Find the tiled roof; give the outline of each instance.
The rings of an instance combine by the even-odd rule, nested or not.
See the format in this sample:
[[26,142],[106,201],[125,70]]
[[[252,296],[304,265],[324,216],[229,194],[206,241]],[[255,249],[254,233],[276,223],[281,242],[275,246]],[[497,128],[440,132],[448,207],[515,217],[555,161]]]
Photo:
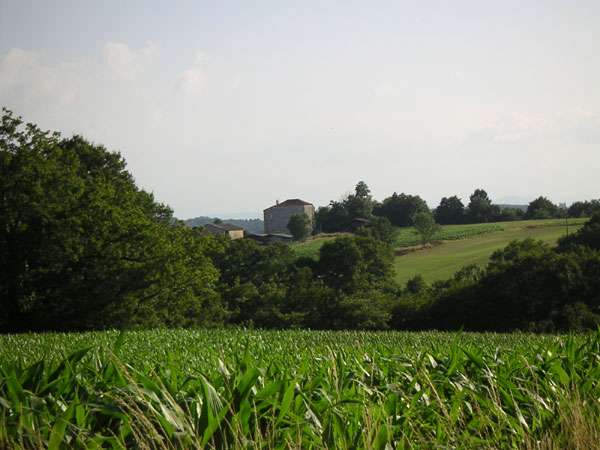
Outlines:
[[221,229],[227,231],[240,231],[245,230],[241,227],[226,223],[221,223],[217,224],[213,223],[209,223],[204,226],[210,226]]
[[269,209],[278,207],[297,206],[305,206],[312,205],[312,204],[303,200],[299,199],[295,198],[297,199],[288,199],[282,202],[272,206],[266,209]]

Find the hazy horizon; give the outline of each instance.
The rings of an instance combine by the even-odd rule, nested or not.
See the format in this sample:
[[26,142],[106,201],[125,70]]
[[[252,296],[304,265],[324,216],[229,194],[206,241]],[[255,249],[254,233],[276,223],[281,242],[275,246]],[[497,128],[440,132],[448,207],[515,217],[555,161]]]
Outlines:
[[379,201],[395,191],[421,195],[433,208],[443,196],[459,195],[465,204],[475,188],[484,188],[496,203],[522,203],[543,194],[559,204],[600,197],[600,1],[499,2],[485,5],[480,2],[304,2],[290,5],[279,2],[144,2],[6,1],[0,2],[0,103],[42,128],[80,135],[122,153],[139,185],[173,208],[177,217],[231,216],[230,212],[255,213],[257,218],[276,200],[299,197],[321,206],[340,198],[363,179]]

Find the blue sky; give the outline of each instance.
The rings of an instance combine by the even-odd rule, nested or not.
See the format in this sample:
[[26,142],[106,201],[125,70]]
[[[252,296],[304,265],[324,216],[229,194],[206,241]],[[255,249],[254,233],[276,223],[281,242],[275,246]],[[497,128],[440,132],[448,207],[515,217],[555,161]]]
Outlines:
[[394,191],[420,194],[434,207],[442,196],[458,194],[465,200],[476,187],[483,187],[497,201],[526,201],[543,193],[559,203],[600,196],[600,1],[415,2],[286,2],[14,1],[0,0],[0,103],[44,128],[79,134],[124,154],[138,183],[174,208],[180,218],[212,214],[244,213],[257,216],[277,199],[300,197],[319,205],[340,197],[363,179],[380,200]]

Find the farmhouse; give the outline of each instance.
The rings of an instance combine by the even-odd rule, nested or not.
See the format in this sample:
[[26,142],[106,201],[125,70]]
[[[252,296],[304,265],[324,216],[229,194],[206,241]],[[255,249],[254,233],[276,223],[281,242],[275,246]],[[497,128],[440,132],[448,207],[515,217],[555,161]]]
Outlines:
[[264,210],[264,225],[266,234],[284,234],[289,235],[290,233],[287,226],[292,215],[297,214],[306,214],[310,220],[311,226],[314,222],[315,209],[313,205],[310,203],[300,199],[288,199],[281,203],[277,201],[276,204]]
[[223,235],[227,236],[232,240],[244,238],[244,229],[238,226],[233,225],[225,223],[216,224],[214,223],[209,223],[204,226],[205,230],[209,233],[216,235]]

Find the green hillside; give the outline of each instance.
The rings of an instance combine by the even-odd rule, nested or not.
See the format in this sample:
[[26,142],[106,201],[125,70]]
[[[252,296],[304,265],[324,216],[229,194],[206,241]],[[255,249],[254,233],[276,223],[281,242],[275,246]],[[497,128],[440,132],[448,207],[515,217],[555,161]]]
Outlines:
[[[398,281],[403,283],[415,275],[420,274],[429,282],[449,278],[464,265],[473,264],[485,265],[493,252],[505,246],[512,240],[530,238],[542,240],[550,243],[554,243],[567,232],[564,220],[545,220],[505,222],[499,224],[500,230],[483,234],[475,235],[459,240],[447,240],[431,248],[420,250],[397,256],[395,262],[396,277]],[[587,219],[569,219],[569,232],[576,231]],[[466,225],[463,227],[473,227],[473,225]]]
[[295,254],[299,257],[311,257],[316,259],[318,256],[319,250],[324,243],[328,241],[332,240],[338,237],[351,234],[347,233],[334,233],[328,234],[324,233],[308,238],[306,241],[293,243],[291,245],[294,250]]
[[[442,226],[441,230],[435,237],[437,244],[431,248],[409,251],[419,243],[418,236],[413,227],[400,228],[395,239],[396,255],[395,267],[397,280],[402,283],[419,273],[429,282],[451,277],[458,270],[465,265],[470,264],[485,265],[493,252],[503,247],[513,240],[518,239],[532,238],[554,243],[566,233],[565,221],[561,219],[550,219],[481,224],[453,225]],[[344,233],[319,235],[301,243],[291,244],[297,256],[317,257],[320,247],[326,242]],[[569,219],[569,231],[571,232],[579,228],[587,219]]]

